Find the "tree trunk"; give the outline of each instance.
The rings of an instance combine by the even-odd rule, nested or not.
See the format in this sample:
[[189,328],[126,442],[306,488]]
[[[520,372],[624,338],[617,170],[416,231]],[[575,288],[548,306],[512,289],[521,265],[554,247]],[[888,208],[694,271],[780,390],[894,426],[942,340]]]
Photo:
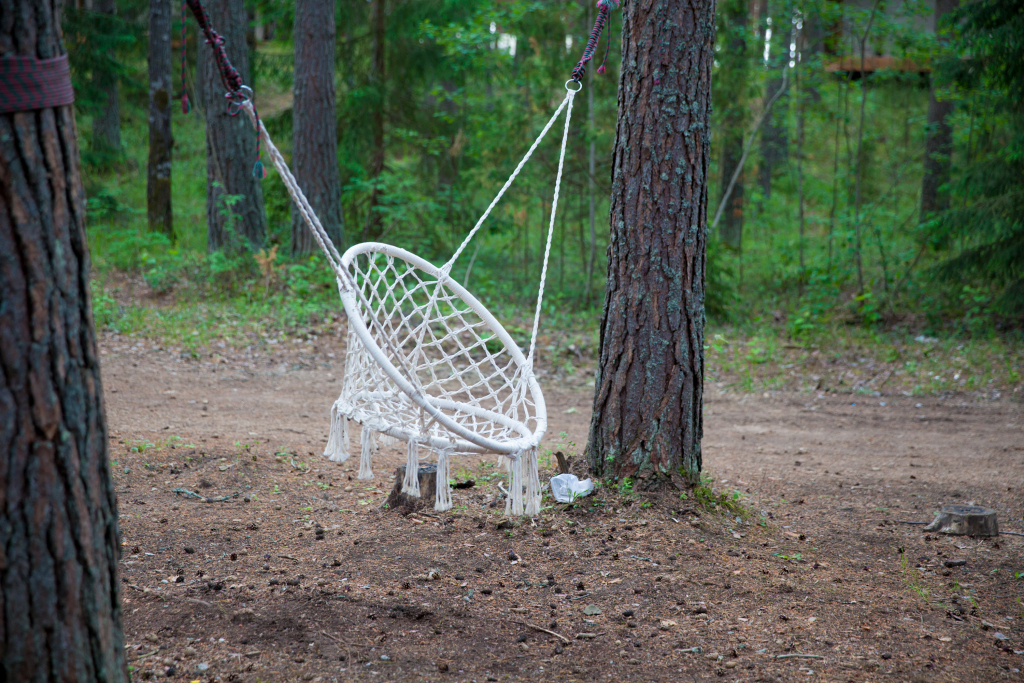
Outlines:
[[[294,133],[293,164],[295,176],[332,240],[340,250],[344,252],[344,239],[340,176],[337,158],[337,128],[335,116],[334,63],[335,17],[333,0],[297,0],[295,7],[294,36],[295,43],[293,129]],[[311,253],[316,245],[313,235],[297,210],[292,206],[292,253],[297,256]]]
[[[228,115],[224,87],[211,50],[201,38],[197,42],[198,72],[207,127],[207,206],[208,250],[212,252],[222,249],[232,250],[261,248],[265,241],[266,219],[260,182],[252,176],[256,156],[256,134],[248,115]],[[246,43],[246,12],[242,0],[208,0],[206,6],[214,28],[223,36],[228,57],[246,84],[250,82],[248,47]]]
[[[924,160],[924,174],[922,180],[920,220],[925,221],[931,214],[949,209],[949,194],[942,187],[949,182],[953,146],[951,118],[954,108],[954,102],[947,97],[939,100],[934,75],[932,78],[927,116],[927,129]],[[940,27],[939,23],[943,16],[958,6],[958,0],[936,0],[934,17],[937,34]]]
[[[775,170],[786,162],[788,154],[788,137],[786,123],[786,112],[788,108],[784,99],[788,93],[783,93],[770,113],[764,124],[761,139],[761,163],[758,169],[758,178],[762,193],[762,201],[767,202],[771,199],[772,180]],[[788,37],[789,17],[782,11],[776,10],[776,16],[772,17],[771,11],[772,3],[766,0],[762,4],[762,24],[765,28],[766,42],[769,48],[768,67],[772,75],[766,83],[765,102],[771,101],[783,85],[782,71],[788,67],[789,51]],[[770,29],[772,38],[767,40],[767,33]],[[767,20],[770,16],[773,20],[769,27]]]
[[374,91],[375,106],[372,113],[371,126],[373,149],[370,170],[373,186],[363,231],[363,241],[367,240],[378,235],[380,231],[380,223],[379,216],[375,210],[378,203],[380,175],[383,171],[385,162],[385,139],[384,135],[386,96],[386,75],[385,66],[386,44],[386,25],[385,0],[374,0],[373,13],[373,60],[370,81]]
[[609,258],[594,406],[587,453],[591,470],[601,478],[639,477],[641,488],[654,488],[663,478],[681,475],[693,484],[699,481],[701,466],[702,404],[707,205],[707,172],[710,150],[711,77],[715,29],[713,0],[679,3],[672,0],[637,0],[624,6],[622,55],[618,102],[619,114],[613,164]]
[[173,239],[173,226],[171,196],[172,128],[171,124],[172,64],[171,34],[172,22],[172,0],[150,0],[149,42],[149,152],[147,172],[147,216],[150,230],[161,232]]
[[[721,38],[727,49],[720,53],[719,59],[720,67],[716,89],[717,99],[723,108],[722,127],[722,171],[719,204],[723,199],[743,155],[744,138],[748,109],[745,95],[748,86],[749,60],[746,52],[749,8],[747,0],[728,0],[722,12],[725,22]],[[742,249],[742,238],[744,211],[744,178],[742,170],[733,188],[722,216],[719,237],[723,243],[738,252]]]
[[[84,229],[85,207],[73,106],[55,108],[0,115],[0,483],[0,681],[34,681],[119,682],[128,680],[119,602],[118,563],[120,556],[120,539],[89,290],[89,256]],[[11,0],[3,5],[4,19],[0,23],[0,54],[48,59],[63,54],[59,0]]]
[[[121,150],[118,82],[116,74],[101,70],[96,70],[92,75],[93,84],[96,90],[102,93],[103,103],[93,119],[93,134],[91,148],[93,152],[119,154]],[[95,9],[99,13],[111,15],[116,15],[116,0],[96,0]]]
[[[589,140],[588,169],[589,228],[589,252],[587,261],[586,280],[586,290],[584,298],[584,305],[589,308],[591,303],[593,272],[596,255],[596,206],[595,189],[596,155],[594,116],[594,71],[597,69],[592,67],[587,73],[587,101],[588,105],[587,126],[587,136]],[[588,3],[587,26],[593,26],[593,3]]]

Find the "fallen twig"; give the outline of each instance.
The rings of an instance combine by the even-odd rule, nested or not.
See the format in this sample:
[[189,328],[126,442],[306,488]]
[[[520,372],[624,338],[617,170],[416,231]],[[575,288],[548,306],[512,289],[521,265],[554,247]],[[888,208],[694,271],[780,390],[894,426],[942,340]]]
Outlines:
[[158,653],[159,651],[158,649],[138,656],[138,659],[142,659]]
[[565,644],[570,644],[571,640],[564,636],[553,631],[529,622],[523,621],[519,623],[535,630],[549,634],[558,638]]
[[291,555],[287,554],[279,554],[278,557],[282,559],[288,559],[299,563],[299,559]]
[[223,502],[238,497],[242,494],[238,492],[224,496],[208,498],[189,490],[180,487],[171,490],[172,493],[194,499],[200,500],[206,503]]
[[808,654],[796,653],[788,654],[776,655],[775,659],[799,658],[822,659],[825,658],[820,655]]
[[892,520],[896,523],[906,524],[913,525],[924,525],[929,522],[917,521],[894,520]]
[[1015,532],[1011,531],[1002,531],[998,532],[1001,534],[1005,534],[1017,536],[1024,536],[1024,533]]
[[682,653],[686,653],[701,654],[703,651],[702,647],[698,646],[694,647],[676,650],[677,652]]

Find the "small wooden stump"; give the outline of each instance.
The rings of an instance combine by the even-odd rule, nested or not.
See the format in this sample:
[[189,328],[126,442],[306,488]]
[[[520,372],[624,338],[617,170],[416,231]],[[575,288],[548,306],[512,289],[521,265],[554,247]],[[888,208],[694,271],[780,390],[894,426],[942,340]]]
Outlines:
[[405,464],[396,468],[394,486],[386,501],[388,508],[392,510],[403,509],[409,511],[414,511],[429,505],[432,509],[436,500],[437,463],[428,463],[418,466],[418,476],[421,495],[418,499],[402,492],[402,486],[406,470]]
[[999,535],[996,514],[994,510],[979,506],[951,505],[943,507],[941,511],[929,525],[924,527],[924,531],[935,532],[950,535],[960,535],[990,537]]

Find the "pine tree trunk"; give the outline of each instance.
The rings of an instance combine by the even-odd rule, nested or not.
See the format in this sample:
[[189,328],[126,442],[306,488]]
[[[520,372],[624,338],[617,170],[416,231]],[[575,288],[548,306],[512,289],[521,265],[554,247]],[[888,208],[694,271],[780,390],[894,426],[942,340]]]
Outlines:
[[171,0],[150,0],[149,45],[149,152],[147,172],[147,216],[150,230],[161,232],[173,239],[173,226],[171,196],[171,168],[173,143],[171,121],[171,106],[173,86],[172,75],[172,52],[171,47],[172,7]]
[[[94,87],[103,94],[103,103],[93,120],[93,133],[91,149],[95,152],[110,154],[119,154],[121,150],[118,80],[116,75],[98,70],[93,73],[92,78]],[[96,0],[95,9],[99,13],[111,15],[116,15],[116,0]]]
[[[786,124],[786,116],[787,106],[785,100],[787,93],[783,93],[776,102],[764,123],[761,134],[761,163],[758,169],[758,178],[762,193],[762,199],[765,203],[771,199],[773,174],[785,162],[788,155],[788,138]],[[781,27],[789,25],[789,17],[776,10],[780,16],[773,17],[772,28],[773,35],[769,43],[769,53],[768,66],[772,75],[767,81],[764,101],[769,103],[783,85],[782,71],[787,67],[789,47],[788,40],[788,32],[783,31]],[[762,25],[767,31],[772,3],[768,0],[764,0],[762,7]]]
[[[293,169],[297,180],[335,245],[343,252],[344,238],[340,175],[337,160],[337,128],[335,117],[334,63],[335,17],[334,0],[297,0],[295,6],[294,38],[295,48],[294,65],[293,150]],[[311,253],[317,247],[313,235],[297,210],[292,206],[292,253],[297,256]]]
[[[117,574],[120,543],[99,369],[89,294],[89,254],[85,239],[85,207],[73,106],[0,115],[0,483],[0,681],[122,682],[128,680]],[[4,20],[0,22],[0,54],[51,58],[63,54],[59,0],[10,0],[3,5]]]
[[711,70],[714,56],[715,0],[682,3],[671,0],[637,0],[624,5],[622,57],[618,101],[619,116],[613,163],[609,260],[594,407],[588,446],[590,469],[601,478],[637,477],[640,488],[653,488],[667,477],[680,475],[693,484],[699,481],[701,466],[702,404],[707,205],[707,173],[710,151]]
[[[931,214],[949,209],[949,194],[941,187],[949,182],[953,147],[951,118],[955,105],[950,98],[938,99],[934,76],[931,83],[927,120],[928,126],[926,138],[924,162],[924,174],[922,180],[920,220],[926,220]],[[943,16],[958,6],[958,0],[936,0],[934,19],[937,33],[939,29],[939,23]]]
[[[202,84],[198,90],[202,94],[207,136],[207,206],[208,250],[212,252],[222,249],[232,251],[244,248],[259,249],[265,244],[266,218],[260,182],[252,174],[256,156],[256,134],[248,115],[228,115],[224,87],[211,50],[200,37],[198,44],[197,78]],[[250,84],[248,49],[246,42],[246,11],[242,0],[209,0],[205,3],[214,28],[224,37],[228,57],[246,84]]]
[[[746,48],[747,40],[749,6],[747,0],[729,0],[723,10],[723,17],[726,21],[725,34],[726,49],[720,53],[720,67],[716,91],[716,101],[720,102],[723,109],[722,128],[722,171],[719,203],[721,202],[742,157],[748,110],[746,98],[749,73],[749,61]],[[738,252],[742,249],[743,220],[744,216],[744,175],[742,170],[734,185],[721,219],[719,235],[722,242]]]

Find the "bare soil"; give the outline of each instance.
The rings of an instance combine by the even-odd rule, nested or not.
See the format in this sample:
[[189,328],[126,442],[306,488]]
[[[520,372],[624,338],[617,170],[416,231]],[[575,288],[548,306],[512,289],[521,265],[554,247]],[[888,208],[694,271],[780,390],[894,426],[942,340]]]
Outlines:
[[[906,522],[926,522],[942,504],[971,502],[997,509],[1002,530],[1023,531],[1024,411],[1019,403],[962,396],[924,398],[797,392],[738,394],[711,385],[705,397],[704,461],[715,490],[736,496],[749,515],[705,508],[673,491],[650,494],[602,488],[576,506],[551,506],[540,519],[502,528],[493,458],[459,460],[452,474],[476,485],[453,492],[453,512],[403,514],[381,508],[404,453],[386,446],[374,458],[375,481],[357,481],[358,454],[343,465],[323,460],[330,406],[340,388],[343,351],[335,338],[272,352],[224,348],[199,359],[161,349],[158,343],[107,334],[101,340],[105,392],[123,539],[122,586],[126,634],[136,679],[159,677],[185,681],[489,681],[493,680],[964,681],[1020,680],[1024,653],[1024,538],[935,537]],[[546,382],[551,448],[578,452],[586,439],[592,391],[587,372]],[[174,493],[174,488],[195,492],[213,503]]]

